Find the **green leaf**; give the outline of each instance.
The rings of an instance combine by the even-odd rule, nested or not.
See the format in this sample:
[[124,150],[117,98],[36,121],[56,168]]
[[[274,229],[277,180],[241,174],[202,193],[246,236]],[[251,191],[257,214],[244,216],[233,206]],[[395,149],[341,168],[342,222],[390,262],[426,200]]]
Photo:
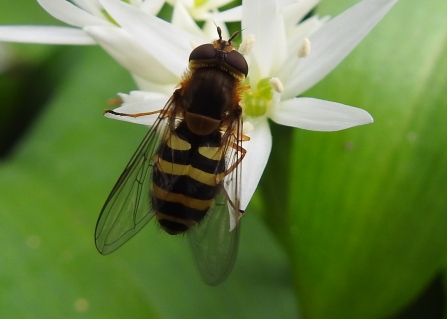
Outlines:
[[[305,95],[357,106],[369,111],[375,119],[374,124],[334,133],[322,133],[294,130],[290,151],[273,150],[268,170],[277,172],[278,198],[273,199],[276,203],[286,200],[276,208],[267,204],[266,220],[286,248],[291,259],[295,285],[305,318],[384,318],[395,314],[416,297],[445,266],[447,246],[447,202],[445,194],[447,187],[447,95],[445,91],[447,84],[447,1],[435,0],[428,3],[412,0],[399,2],[358,48],[330,75]],[[262,185],[263,195],[274,196],[270,189],[274,179],[266,175]],[[280,142],[285,134],[274,134],[279,130],[274,126],[273,144]],[[324,4],[335,6],[334,2],[325,1],[322,5],[324,14],[329,12]],[[279,192],[279,185],[285,185],[286,189]],[[289,180],[282,184],[282,177]]]

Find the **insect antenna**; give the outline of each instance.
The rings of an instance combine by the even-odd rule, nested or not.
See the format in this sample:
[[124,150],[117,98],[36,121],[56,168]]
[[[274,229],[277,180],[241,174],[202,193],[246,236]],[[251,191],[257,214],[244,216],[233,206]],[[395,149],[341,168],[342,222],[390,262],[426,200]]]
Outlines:
[[230,44],[231,44],[231,41],[239,35],[240,31],[235,31],[237,32],[234,32],[228,40],[227,42]]

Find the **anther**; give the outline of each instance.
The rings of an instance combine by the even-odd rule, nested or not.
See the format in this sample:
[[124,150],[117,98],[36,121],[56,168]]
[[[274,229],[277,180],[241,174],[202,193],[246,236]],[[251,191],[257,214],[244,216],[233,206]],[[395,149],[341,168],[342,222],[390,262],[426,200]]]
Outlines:
[[282,83],[279,79],[279,78],[274,77],[276,78],[271,78],[269,81],[273,88],[276,92],[281,93],[284,91],[284,87]]
[[311,48],[311,44],[308,38],[305,38],[302,42],[300,47],[298,51],[298,57],[301,58],[307,57],[310,53]]
[[250,36],[245,37],[239,47],[238,51],[243,55],[248,55],[251,51],[253,47],[255,40],[255,38],[253,34],[248,35]]

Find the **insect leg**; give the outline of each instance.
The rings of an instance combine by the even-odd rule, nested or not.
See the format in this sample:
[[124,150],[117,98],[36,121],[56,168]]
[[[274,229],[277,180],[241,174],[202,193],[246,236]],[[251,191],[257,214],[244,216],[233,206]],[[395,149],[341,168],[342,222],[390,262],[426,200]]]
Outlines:
[[165,117],[168,113],[167,110],[162,109],[160,110],[150,112],[136,113],[135,114],[123,113],[116,112],[112,110],[106,110],[105,109],[104,114],[108,114],[107,113],[119,116],[124,116],[136,118],[138,117],[151,115],[160,113],[163,116],[161,117]]
[[231,143],[229,146],[241,153],[241,156],[227,169],[224,173],[225,176],[232,172],[241,162],[245,156],[246,154],[246,150],[240,146],[235,143]]

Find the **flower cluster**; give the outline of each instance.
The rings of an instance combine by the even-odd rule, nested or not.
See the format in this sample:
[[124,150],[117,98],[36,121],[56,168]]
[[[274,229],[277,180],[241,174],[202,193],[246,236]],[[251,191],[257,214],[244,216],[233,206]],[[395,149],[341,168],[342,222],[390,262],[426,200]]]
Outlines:
[[[140,90],[121,95],[124,103],[116,112],[129,113],[151,112],[163,108],[186,69],[189,54],[194,46],[212,41],[216,36],[214,22],[222,27],[224,38],[229,36],[224,22],[241,21],[243,42],[238,50],[246,57],[249,64],[249,88],[244,97],[244,121],[247,125],[250,141],[244,143],[247,154],[243,161],[242,180],[244,187],[241,199],[241,208],[245,209],[257,186],[270,154],[272,140],[267,119],[280,124],[315,131],[335,131],[373,122],[372,117],[364,110],[334,102],[299,96],[322,79],[341,62],[394,5],[398,0],[363,0],[333,19],[327,17],[307,16],[320,0],[243,0],[242,5],[226,11],[218,11],[220,7],[232,1],[226,0],[167,1],[174,7],[171,22],[164,21],[156,16],[165,1],[158,0],[145,1],[141,0],[74,0],[70,2],[63,0],[38,0],[39,4],[54,17],[66,23],[72,27],[28,26],[0,26],[0,41],[83,45],[98,44],[123,66],[131,72]],[[114,117],[142,124],[151,125],[155,117]],[[197,20],[205,21],[202,28],[198,28]]]

